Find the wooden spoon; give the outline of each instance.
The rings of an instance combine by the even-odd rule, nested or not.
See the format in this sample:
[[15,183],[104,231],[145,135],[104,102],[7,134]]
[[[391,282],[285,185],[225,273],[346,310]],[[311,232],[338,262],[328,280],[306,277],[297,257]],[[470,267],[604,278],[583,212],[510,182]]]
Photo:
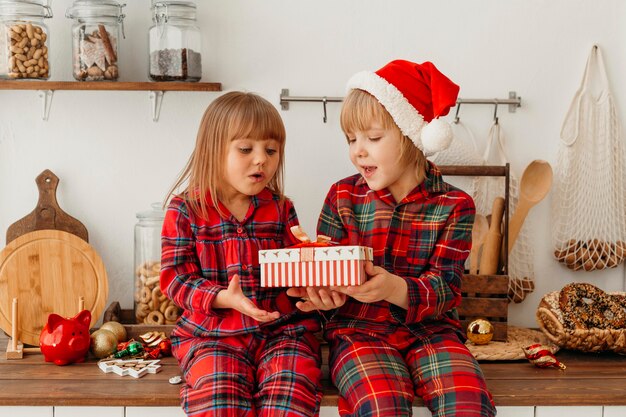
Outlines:
[[534,160],[525,169],[520,182],[520,193],[519,200],[516,211],[512,215],[509,226],[508,252],[510,253],[515,243],[529,210],[538,203],[547,195],[551,188],[553,179],[553,172],[549,162],[542,160]]
[[470,253],[470,274],[478,274],[478,257],[479,251],[483,244],[487,235],[489,229],[489,225],[487,220],[484,215],[476,214],[474,224],[472,230],[472,247]]

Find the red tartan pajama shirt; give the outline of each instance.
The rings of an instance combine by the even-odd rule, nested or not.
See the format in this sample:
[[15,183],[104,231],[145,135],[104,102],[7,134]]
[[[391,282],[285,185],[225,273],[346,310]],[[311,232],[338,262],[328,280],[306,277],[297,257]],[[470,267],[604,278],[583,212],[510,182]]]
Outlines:
[[[172,334],[172,349],[188,382],[181,390],[181,401],[186,414],[199,415],[209,408],[213,409],[209,415],[262,415],[258,410],[269,401],[282,410],[269,415],[301,415],[283,412],[289,408],[308,409],[302,415],[310,414],[318,409],[319,392],[319,347],[313,333],[319,330],[319,321],[315,315],[299,312],[282,288],[260,288],[259,249],[278,249],[298,243],[290,232],[290,227],[299,223],[292,202],[286,199],[282,203],[277,196],[266,189],[251,199],[251,205],[244,219],[239,222],[220,202],[220,209],[229,216],[223,218],[207,195],[208,218],[197,217],[181,197],[173,197],[166,213],[162,234],[162,251],[161,290],[184,311]],[[280,318],[268,323],[260,323],[234,309],[213,309],[212,304],[219,291],[226,289],[234,275],[239,275],[242,292],[261,309],[280,312]],[[298,386],[300,377],[304,378],[310,392],[303,394]],[[275,377],[283,371],[296,375],[288,378]],[[262,381],[265,391],[257,395]]]
[[[475,214],[474,202],[466,193],[444,182],[439,169],[429,162],[425,180],[398,203],[387,189],[372,191],[359,173],[334,184],[328,193],[318,222],[317,232],[343,245],[361,245],[373,248],[374,264],[405,279],[408,287],[408,311],[387,302],[362,303],[351,297],[337,310],[326,313],[325,336],[331,347],[330,367],[331,375],[341,394],[339,409],[342,416],[353,415],[365,416],[402,415],[411,404],[413,397],[413,385],[434,415],[481,415],[481,407],[487,416],[494,410],[478,365],[463,345],[464,337],[456,309],[461,300],[461,282],[465,262],[471,247],[471,231]],[[455,388],[432,389],[448,385],[474,385],[480,388],[477,395],[458,394]],[[403,391],[406,396],[406,404],[398,405]],[[418,387],[428,379],[430,387]],[[461,363],[461,371],[455,368]]]

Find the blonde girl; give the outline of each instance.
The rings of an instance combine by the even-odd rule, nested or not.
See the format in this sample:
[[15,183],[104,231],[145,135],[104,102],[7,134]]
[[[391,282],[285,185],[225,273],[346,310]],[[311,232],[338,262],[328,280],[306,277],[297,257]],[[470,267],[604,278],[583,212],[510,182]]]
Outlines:
[[320,327],[314,315],[299,311],[283,290],[260,287],[258,253],[259,249],[276,249],[295,244],[296,240],[288,230],[299,222],[293,205],[283,194],[285,130],[278,112],[268,101],[252,93],[232,92],[218,98],[208,106],[201,121],[194,150],[186,166],[171,191],[162,233],[162,254],[161,289],[183,312],[171,336],[173,353],[184,373],[185,382],[181,389],[181,401],[184,411],[191,416],[317,416],[321,396],[319,346],[313,334]]

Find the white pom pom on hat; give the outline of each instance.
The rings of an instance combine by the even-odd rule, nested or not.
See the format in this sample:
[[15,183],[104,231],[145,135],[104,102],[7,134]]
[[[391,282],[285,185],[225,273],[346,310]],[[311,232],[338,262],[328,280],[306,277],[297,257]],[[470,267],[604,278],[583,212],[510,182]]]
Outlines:
[[421,140],[425,153],[431,155],[435,153],[440,152],[448,148],[452,141],[453,137],[452,129],[449,123],[440,119],[434,119],[422,128],[421,133]]
[[445,116],[456,103],[459,90],[459,86],[455,84],[444,75],[430,62],[419,64],[403,60],[394,60],[375,72],[361,72],[354,75],[348,82],[347,89],[361,89],[373,95],[389,113],[404,135],[408,136],[423,153],[428,156],[446,149],[450,144],[453,138],[452,130],[449,124],[437,117]]

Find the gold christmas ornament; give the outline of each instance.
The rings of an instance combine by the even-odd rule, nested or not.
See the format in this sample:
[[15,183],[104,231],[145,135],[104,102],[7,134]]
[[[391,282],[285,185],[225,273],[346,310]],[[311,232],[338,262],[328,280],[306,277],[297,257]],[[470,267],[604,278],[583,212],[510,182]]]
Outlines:
[[127,341],[127,333],[125,328],[120,322],[110,321],[103,324],[99,329],[105,329],[110,331],[115,334],[118,343]]
[[493,325],[489,321],[485,319],[476,319],[468,324],[466,333],[468,338],[473,344],[478,345],[483,345],[487,344],[492,340],[494,331]]
[[117,338],[115,334],[111,331],[106,329],[100,329],[91,334],[91,345],[90,349],[92,353],[95,357],[100,359],[104,358],[112,354],[116,351],[117,347]]

